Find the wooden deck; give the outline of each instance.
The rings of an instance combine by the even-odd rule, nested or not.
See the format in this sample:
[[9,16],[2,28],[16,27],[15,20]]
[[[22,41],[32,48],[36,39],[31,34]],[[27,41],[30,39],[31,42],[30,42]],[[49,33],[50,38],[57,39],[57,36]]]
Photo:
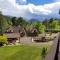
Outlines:
[[59,50],[58,56],[58,60],[60,60],[60,52]]
[[60,60],[60,36],[59,38],[59,49],[58,56],[58,60]]
[[50,50],[44,60],[60,60],[60,34],[59,32],[57,36],[54,40],[54,42]]

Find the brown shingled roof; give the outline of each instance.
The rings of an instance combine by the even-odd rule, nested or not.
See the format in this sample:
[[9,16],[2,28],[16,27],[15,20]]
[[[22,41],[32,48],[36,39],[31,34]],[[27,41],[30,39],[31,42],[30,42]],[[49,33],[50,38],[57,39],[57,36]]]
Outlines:
[[9,38],[16,38],[20,37],[19,33],[7,33],[3,34],[5,35]]

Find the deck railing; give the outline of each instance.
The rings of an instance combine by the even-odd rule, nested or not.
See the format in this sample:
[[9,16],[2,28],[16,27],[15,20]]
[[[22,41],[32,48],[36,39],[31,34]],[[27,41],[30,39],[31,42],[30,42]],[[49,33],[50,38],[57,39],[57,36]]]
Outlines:
[[58,56],[59,48],[59,33],[57,37],[56,35],[56,39],[55,37],[53,44],[50,49],[44,60],[58,60]]

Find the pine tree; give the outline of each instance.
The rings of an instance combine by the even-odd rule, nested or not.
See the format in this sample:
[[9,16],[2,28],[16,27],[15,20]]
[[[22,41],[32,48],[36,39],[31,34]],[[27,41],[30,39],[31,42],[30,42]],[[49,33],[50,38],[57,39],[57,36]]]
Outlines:
[[0,12],[0,35],[4,35],[3,34],[6,30],[8,26],[8,24],[7,20],[2,14],[2,12]]

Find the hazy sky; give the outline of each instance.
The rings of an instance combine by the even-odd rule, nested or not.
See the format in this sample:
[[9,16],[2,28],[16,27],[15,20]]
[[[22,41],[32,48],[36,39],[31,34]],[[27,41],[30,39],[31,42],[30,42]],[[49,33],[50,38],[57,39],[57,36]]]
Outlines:
[[39,19],[40,20],[47,19],[52,17],[56,18],[60,18],[60,15],[58,14],[60,7],[60,0],[0,0],[0,12],[1,10],[3,14],[6,15],[20,17],[21,16],[28,19],[35,18]]

